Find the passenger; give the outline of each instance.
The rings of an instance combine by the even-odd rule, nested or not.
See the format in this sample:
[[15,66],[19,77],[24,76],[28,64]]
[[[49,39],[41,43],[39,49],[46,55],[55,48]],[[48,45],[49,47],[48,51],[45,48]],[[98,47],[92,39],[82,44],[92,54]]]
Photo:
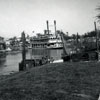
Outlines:
[[53,63],[54,60],[52,56],[50,59],[51,64],[52,63]]
[[42,65],[42,59],[39,60],[39,65]]
[[45,59],[45,63],[48,63],[48,56],[46,56]]

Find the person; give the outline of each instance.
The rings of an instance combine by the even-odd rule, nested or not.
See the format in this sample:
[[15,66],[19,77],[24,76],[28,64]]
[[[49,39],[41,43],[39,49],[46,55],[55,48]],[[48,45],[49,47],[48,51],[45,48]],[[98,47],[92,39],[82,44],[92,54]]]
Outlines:
[[54,60],[52,56],[50,59],[51,64],[52,63],[53,63]]
[[39,60],[39,65],[42,65],[42,59]]

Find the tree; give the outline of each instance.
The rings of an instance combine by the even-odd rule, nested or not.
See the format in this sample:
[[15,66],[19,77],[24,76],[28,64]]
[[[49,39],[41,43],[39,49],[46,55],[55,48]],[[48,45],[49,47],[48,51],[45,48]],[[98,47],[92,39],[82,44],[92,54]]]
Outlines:
[[[95,17],[99,20],[97,21],[100,21],[100,13]],[[100,6],[95,9],[100,12],[100,7]]]

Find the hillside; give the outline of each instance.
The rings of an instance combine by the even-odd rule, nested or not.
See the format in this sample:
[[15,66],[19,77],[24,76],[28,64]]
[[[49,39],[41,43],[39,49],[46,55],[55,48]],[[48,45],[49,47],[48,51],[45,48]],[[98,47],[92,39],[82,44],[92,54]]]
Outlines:
[[97,100],[98,96],[100,92],[100,63],[92,62],[76,62],[74,63],[68,63],[50,64],[44,65],[40,67],[36,67],[31,69],[27,71],[21,72],[7,76],[3,77],[5,78],[0,78],[0,100]]

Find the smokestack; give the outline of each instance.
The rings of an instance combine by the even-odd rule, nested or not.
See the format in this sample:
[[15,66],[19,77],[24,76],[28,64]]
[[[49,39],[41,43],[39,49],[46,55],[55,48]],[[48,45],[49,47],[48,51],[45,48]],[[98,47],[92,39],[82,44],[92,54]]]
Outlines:
[[56,26],[56,20],[54,20],[54,24],[55,32],[56,37],[57,37]]
[[47,25],[47,31],[49,35],[49,24],[48,20],[46,21]]

